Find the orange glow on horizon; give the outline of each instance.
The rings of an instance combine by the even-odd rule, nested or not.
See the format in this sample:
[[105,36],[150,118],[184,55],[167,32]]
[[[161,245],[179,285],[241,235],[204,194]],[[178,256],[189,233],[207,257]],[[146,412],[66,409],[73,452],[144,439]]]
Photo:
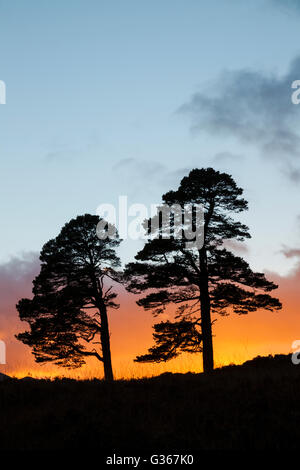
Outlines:
[[[242,316],[238,316],[233,314],[228,317],[218,317],[213,329],[214,335],[215,366],[220,366],[232,363],[239,364],[258,355],[265,355],[279,353],[290,353],[292,341],[300,338],[300,316],[298,316],[300,269],[287,278],[267,274],[281,286],[276,293],[283,303],[283,310],[276,313],[261,311]],[[201,354],[187,354],[166,363],[156,364],[138,364],[133,362],[134,357],[139,354],[145,353],[152,344],[152,326],[154,322],[159,320],[152,317],[151,313],[146,312],[135,304],[136,297],[122,292],[120,296],[121,309],[110,311],[110,323],[112,355],[115,378],[132,378],[147,377],[160,374],[164,372],[202,372],[202,359]],[[0,371],[19,378],[30,375],[37,378],[44,377],[52,378],[62,376],[79,379],[102,378],[102,363],[93,359],[86,365],[79,369],[70,370],[48,364],[44,365],[36,364],[29,348],[18,342],[14,337],[17,332],[26,329],[27,324],[19,321],[16,313],[11,313],[5,324],[1,326],[1,337],[7,344],[7,365],[0,366]]]

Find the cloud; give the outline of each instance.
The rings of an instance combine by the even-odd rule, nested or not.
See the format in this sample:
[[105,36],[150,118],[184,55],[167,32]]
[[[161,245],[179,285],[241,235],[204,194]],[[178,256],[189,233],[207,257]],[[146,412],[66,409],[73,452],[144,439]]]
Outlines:
[[282,251],[286,258],[295,258],[293,257],[299,258],[299,262],[300,260],[300,248],[284,248]]
[[[133,196],[144,194],[145,188],[145,181],[148,182],[147,192],[149,192],[152,188],[157,187],[164,192],[170,187],[170,189],[177,186],[182,178],[188,174],[191,168],[183,167],[173,170],[171,170],[163,164],[157,161],[151,161],[141,160],[134,158],[127,158],[119,161],[114,165],[112,169],[115,177],[118,177],[117,180],[126,183],[126,192]],[[130,189],[128,192],[128,181],[130,181]]]
[[119,161],[113,166],[113,170],[119,174],[125,174],[123,173],[133,174],[138,177],[142,178],[147,177],[156,177],[166,170],[165,166],[159,162],[151,161],[144,161],[146,160],[141,161],[135,158],[127,158]]
[[0,265],[0,324],[15,312],[15,304],[22,297],[31,295],[32,287],[32,282],[38,273],[40,264],[38,253],[32,252],[28,252],[19,257],[13,257],[7,262]]
[[[39,254],[34,252],[27,252],[18,257],[13,257],[7,262],[0,265],[0,339],[5,341],[7,349],[7,367],[9,368],[12,363],[19,364],[20,368],[26,364],[30,364],[33,362],[30,352],[31,351],[15,338],[15,334],[26,329],[27,325],[22,323],[19,319],[18,314],[15,307],[17,303],[22,297],[32,297],[32,282],[40,270]],[[5,369],[8,373],[10,369]]]
[[229,152],[218,152],[213,158],[214,162],[218,163],[222,163],[228,161],[233,161],[231,162],[238,161],[239,161],[243,159],[243,156],[241,155],[233,154]]
[[299,314],[298,316],[300,297],[300,292],[299,288],[300,282],[300,249],[297,248],[293,249],[286,249],[284,253],[287,258],[296,258],[296,263],[294,267],[287,276],[281,276],[276,273],[267,273],[268,276],[269,274],[274,282],[278,284],[280,296],[283,302],[284,307],[289,304],[292,304],[294,313],[297,317],[297,321],[299,324]]
[[298,130],[300,122],[300,105],[293,104],[291,100],[292,92],[291,86],[294,81],[300,79],[300,56],[293,60],[287,73],[282,76],[249,70],[224,71],[218,78],[214,87],[210,87],[204,92],[197,92],[184,104],[179,108],[178,112],[186,115],[190,118],[193,131],[200,133],[207,132],[215,135],[233,137],[245,144],[251,144],[257,147],[263,156],[272,159],[285,162],[285,174],[293,181],[297,182],[300,177],[298,166],[300,162],[300,134]]
[[271,3],[276,6],[277,6],[286,10],[290,10],[291,9],[295,11],[295,10],[300,12],[300,0],[271,0]]
[[300,168],[296,168],[291,164],[288,161],[284,169],[283,168],[283,172],[290,180],[291,181],[295,183],[299,183],[300,181]]

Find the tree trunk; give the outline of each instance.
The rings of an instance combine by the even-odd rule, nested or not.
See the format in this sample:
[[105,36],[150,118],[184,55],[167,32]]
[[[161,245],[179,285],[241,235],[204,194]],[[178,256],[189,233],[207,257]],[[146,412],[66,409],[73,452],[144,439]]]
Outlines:
[[201,321],[202,333],[203,355],[203,370],[206,374],[210,372],[214,369],[213,350],[212,332],[211,321],[210,308],[209,301],[207,304],[207,299],[204,299],[204,297],[201,293]]
[[105,380],[109,380],[110,381],[114,380],[113,374],[111,356],[110,341],[107,312],[105,305],[102,305],[100,311],[101,327],[101,331],[100,335],[101,337],[102,353],[104,369],[104,376]]
[[200,291],[201,315],[202,342],[203,346],[203,369],[204,373],[209,373],[214,369],[213,351],[212,328],[211,320],[210,303],[210,299],[208,285],[208,278],[206,256],[206,252],[204,248],[200,250],[200,268],[201,272]]

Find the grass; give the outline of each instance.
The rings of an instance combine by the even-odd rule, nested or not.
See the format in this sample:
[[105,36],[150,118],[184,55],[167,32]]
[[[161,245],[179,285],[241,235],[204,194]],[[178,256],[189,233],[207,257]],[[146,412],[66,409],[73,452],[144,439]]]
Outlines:
[[153,378],[134,380],[120,380],[113,383],[106,383],[100,380],[78,381],[68,379],[54,380],[11,380],[0,383],[0,450],[58,450],[62,449],[77,450],[95,449],[103,453],[113,452],[162,451],[183,451],[187,449],[197,452],[204,450],[223,450],[297,449],[300,436],[300,404],[299,400],[300,380],[300,368],[292,364],[289,356],[278,355],[274,357],[258,358],[239,366],[230,366],[215,370],[209,377],[199,374],[164,374]]

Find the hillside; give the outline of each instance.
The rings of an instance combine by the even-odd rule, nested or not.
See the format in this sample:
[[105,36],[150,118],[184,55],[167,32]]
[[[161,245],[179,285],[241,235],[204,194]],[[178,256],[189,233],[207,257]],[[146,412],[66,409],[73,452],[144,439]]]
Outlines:
[[9,380],[11,379],[8,375],[1,373],[0,374],[0,382],[5,380]]
[[0,383],[0,449],[42,449],[46,450],[67,449],[95,449],[103,453],[118,451],[123,452],[152,451],[190,450],[196,453],[202,450],[223,449],[249,450],[254,449],[297,449],[300,436],[299,420],[300,416],[300,367],[292,365],[289,355],[264,358],[257,358],[240,366],[231,366],[216,370],[210,377],[199,374],[164,374],[156,378],[106,383],[98,380],[78,382],[72,380],[40,381],[25,381],[9,380]]

